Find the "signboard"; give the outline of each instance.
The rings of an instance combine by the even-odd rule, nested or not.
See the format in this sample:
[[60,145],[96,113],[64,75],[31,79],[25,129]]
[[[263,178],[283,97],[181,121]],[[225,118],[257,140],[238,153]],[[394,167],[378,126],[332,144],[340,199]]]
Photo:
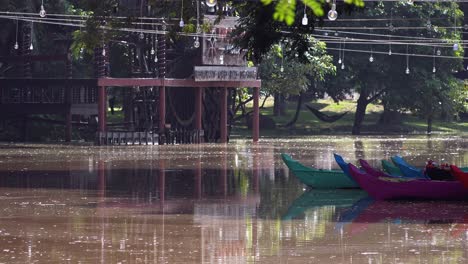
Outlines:
[[194,72],[195,77],[195,81],[199,82],[204,81],[250,81],[257,80],[257,67],[239,67],[217,66],[196,66]]

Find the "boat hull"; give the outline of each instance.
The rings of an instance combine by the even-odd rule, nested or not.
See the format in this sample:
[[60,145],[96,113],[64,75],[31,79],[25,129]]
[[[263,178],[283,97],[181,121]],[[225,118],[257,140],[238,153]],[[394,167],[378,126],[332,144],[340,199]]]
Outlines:
[[284,162],[297,179],[304,184],[312,188],[319,189],[330,189],[353,188],[359,188],[358,184],[348,177],[341,171],[335,170],[321,170],[305,166],[293,159],[289,155],[281,154],[282,158]]
[[406,199],[417,199],[440,200],[468,200],[468,190],[464,188],[460,182],[456,181],[437,181],[429,180],[407,179],[392,179],[385,177],[373,177],[361,171],[351,164],[349,164],[350,168],[350,172],[354,179],[358,182],[359,186],[363,189],[373,198],[377,200]]

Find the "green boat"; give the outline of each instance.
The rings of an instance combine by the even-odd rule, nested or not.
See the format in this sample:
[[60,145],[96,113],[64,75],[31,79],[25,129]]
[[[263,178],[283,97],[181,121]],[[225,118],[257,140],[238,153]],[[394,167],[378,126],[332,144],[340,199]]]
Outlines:
[[383,160],[381,161],[383,170],[387,173],[391,175],[398,176],[403,176],[402,172],[401,171],[398,167],[394,165],[390,162],[386,160]]
[[287,166],[298,179],[300,181],[304,184],[312,188],[319,189],[326,189],[349,188],[359,188],[358,184],[345,175],[343,171],[339,170],[325,170],[308,167],[293,159],[289,155],[285,154],[281,154],[282,159]]

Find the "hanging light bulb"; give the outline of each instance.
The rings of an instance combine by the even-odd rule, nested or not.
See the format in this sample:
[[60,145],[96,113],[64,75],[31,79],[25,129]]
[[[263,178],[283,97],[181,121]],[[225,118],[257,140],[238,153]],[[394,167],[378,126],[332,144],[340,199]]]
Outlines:
[[440,56],[441,54],[441,50],[439,49],[438,48],[436,52],[437,56]]
[[453,46],[453,50],[456,51],[458,51],[459,47],[459,44],[457,43],[456,42]]
[[183,13],[184,1],[182,0],[181,7],[181,15],[179,25],[180,28],[183,28],[185,25],[183,18]]
[[307,24],[308,26],[308,19],[307,14],[304,13],[304,17],[302,19],[302,25],[306,26]]
[[432,72],[435,73],[436,73],[436,67],[433,67]]
[[339,58],[338,63],[339,64],[343,63],[342,62],[341,58]]
[[409,67],[409,55],[408,50],[409,52],[409,47],[407,44],[406,51],[406,67],[407,65],[405,72],[407,74],[411,73],[410,72]]
[[389,30],[390,32],[394,32],[395,30],[395,28],[393,24],[390,24],[389,26]]
[[34,49],[33,43],[31,42],[29,49],[32,50]]
[[388,54],[390,57],[392,55],[392,51],[390,46]]
[[150,52],[152,56],[153,55],[155,54],[155,50],[154,47],[152,47]]
[[103,47],[102,52],[102,56],[106,57],[104,56],[106,56],[106,51],[105,47]]
[[372,54],[371,54],[369,58],[369,62],[371,62],[371,64],[374,60],[374,58]]
[[194,47],[197,48],[201,47],[200,46],[199,36],[198,38],[197,36],[194,43]]
[[217,0],[206,0],[205,2],[207,6],[211,8],[211,7],[215,7],[217,4]]
[[308,6],[304,5],[304,15],[302,19],[302,25],[306,26],[307,24],[308,26],[308,18],[306,13],[306,9],[307,7]]
[[345,64],[343,62],[341,65],[341,69],[344,70],[345,68]]
[[335,0],[332,5],[332,7],[330,11],[328,13],[328,19],[332,21],[335,21],[337,19],[338,15],[337,11],[336,10],[336,5]]
[[19,49],[18,36],[18,20],[16,20],[16,35],[15,40],[14,49],[17,50]]
[[158,58],[159,57],[155,56],[154,61],[156,64],[158,62]]
[[42,18],[46,17],[46,13],[43,3],[43,1],[41,1],[41,5],[40,9],[39,16]]

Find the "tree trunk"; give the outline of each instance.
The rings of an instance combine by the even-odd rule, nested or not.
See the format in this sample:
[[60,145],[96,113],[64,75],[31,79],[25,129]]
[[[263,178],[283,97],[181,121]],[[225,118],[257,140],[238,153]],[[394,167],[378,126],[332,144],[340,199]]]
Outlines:
[[285,99],[284,95],[279,93],[275,93],[274,96],[274,116],[281,116],[285,114]]
[[285,125],[287,127],[294,125],[297,121],[300,113],[301,107],[302,109],[303,93],[301,92],[298,99],[296,110],[295,114],[292,120]]
[[352,134],[355,135],[360,135],[361,131],[361,127],[364,120],[367,106],[369,102],[367,99],[367,95],[365,94],[361,94],[357,102],[357,108],[356,110],[354,122],[352,130]]
[[274,96],[273,114],[275,116],[280,116],[279,107],[280,96],[279,93],[275,93]]
[[428,115],[427,120],[427,134],[431,134],[432,130],[433,115],[432,113]]

